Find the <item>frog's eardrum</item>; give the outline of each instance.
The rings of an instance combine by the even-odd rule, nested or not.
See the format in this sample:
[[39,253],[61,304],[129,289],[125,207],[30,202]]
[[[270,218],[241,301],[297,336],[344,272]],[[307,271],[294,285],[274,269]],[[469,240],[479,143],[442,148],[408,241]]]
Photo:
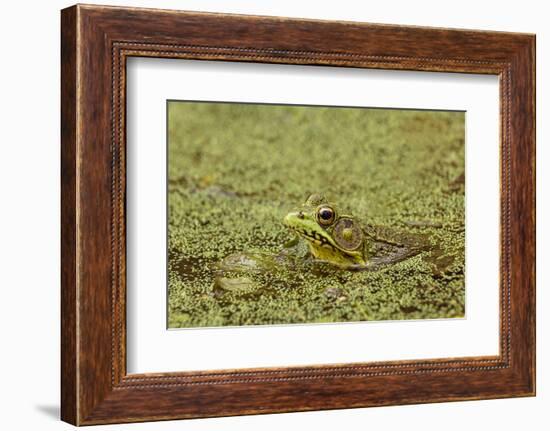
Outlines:
[[334,226],[333,237],[340,248],[347,250],[355,250],[361,246],[363,242],[363,233],[361,228],[355,220],[349,217],[341,217]]

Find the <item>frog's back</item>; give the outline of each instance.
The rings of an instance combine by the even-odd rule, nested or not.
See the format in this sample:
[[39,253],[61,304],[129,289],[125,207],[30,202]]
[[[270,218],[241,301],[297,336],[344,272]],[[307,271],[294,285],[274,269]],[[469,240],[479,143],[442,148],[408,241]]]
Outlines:
[[367,239],[366,244],[369,263],[371,267],[375,267],[397,263],[415,256],[428,249],[429,245],[429,238],[425,235],[412,233],[401,230],[397,228],[385,226],[377,226],[368,224],[363,227],[364,234]]

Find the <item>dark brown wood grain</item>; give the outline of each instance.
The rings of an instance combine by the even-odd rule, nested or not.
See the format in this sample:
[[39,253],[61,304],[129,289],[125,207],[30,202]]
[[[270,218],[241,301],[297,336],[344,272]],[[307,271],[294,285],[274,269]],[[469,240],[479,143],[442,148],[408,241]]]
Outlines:
[[77,346],[76,313],[77,306],[76,291],[76,114],[76,8],[72,8],[65,11],[62,15],[61,38],[61,138],[61,253],[62,257],[61,276],[61,312],[62,316],[61,337],[61,416],[66,420],[72,423],[77,423],[77,384],[76,380],[77,370]]
[[[229,15],[78,5],[62,11],[62,164],[62,420],[78,425],[198,417],[358,407],[535,395],[535,180],[534,104],[535,36],[522,34]],[[431,360],[257,369],[126,375],[125,322],[125,196],[126,190],[125,151],[126,58],[136,56],[232,61],[493,74],[501,77],[501,176],[500,355],[493,357],[444,358]]]

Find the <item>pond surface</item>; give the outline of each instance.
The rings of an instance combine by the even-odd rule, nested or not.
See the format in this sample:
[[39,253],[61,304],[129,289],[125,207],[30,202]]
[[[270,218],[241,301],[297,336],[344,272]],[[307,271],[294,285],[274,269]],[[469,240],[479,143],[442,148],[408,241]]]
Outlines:
[[[169,327],[194,327],[463,317],[465,297],[464,272],[464,114],[459,112],[334,108],[169,102],[168,264]],[[332,201],[343,206],[366,226],[375,227],[378,236],[370,241],[369,263],[364,270],[346,270],[313,260],[303,240],[295,241],[295,236],[283,223],[284,216],[314,191],[322,192]]]

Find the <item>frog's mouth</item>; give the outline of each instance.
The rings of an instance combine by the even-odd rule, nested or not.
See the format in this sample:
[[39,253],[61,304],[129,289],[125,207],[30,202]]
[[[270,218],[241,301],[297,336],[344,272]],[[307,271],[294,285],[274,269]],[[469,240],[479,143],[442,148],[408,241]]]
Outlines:
[[323,231],[321,229],[316,221],[310,219],[302,212],[294,212],[286,215],[284,219],[285,226],[286,225],[313,245],[321,247],[329,248],[335,251],[346,252],[339,247],[337,245],[331,237]]
[[306,239],[320,246],[326,246],[336,250],[338,248],[333,244],[325,237],[321,235],[317,232],[310,232],[305,229],[299,229],[295,228],[294,230]]

